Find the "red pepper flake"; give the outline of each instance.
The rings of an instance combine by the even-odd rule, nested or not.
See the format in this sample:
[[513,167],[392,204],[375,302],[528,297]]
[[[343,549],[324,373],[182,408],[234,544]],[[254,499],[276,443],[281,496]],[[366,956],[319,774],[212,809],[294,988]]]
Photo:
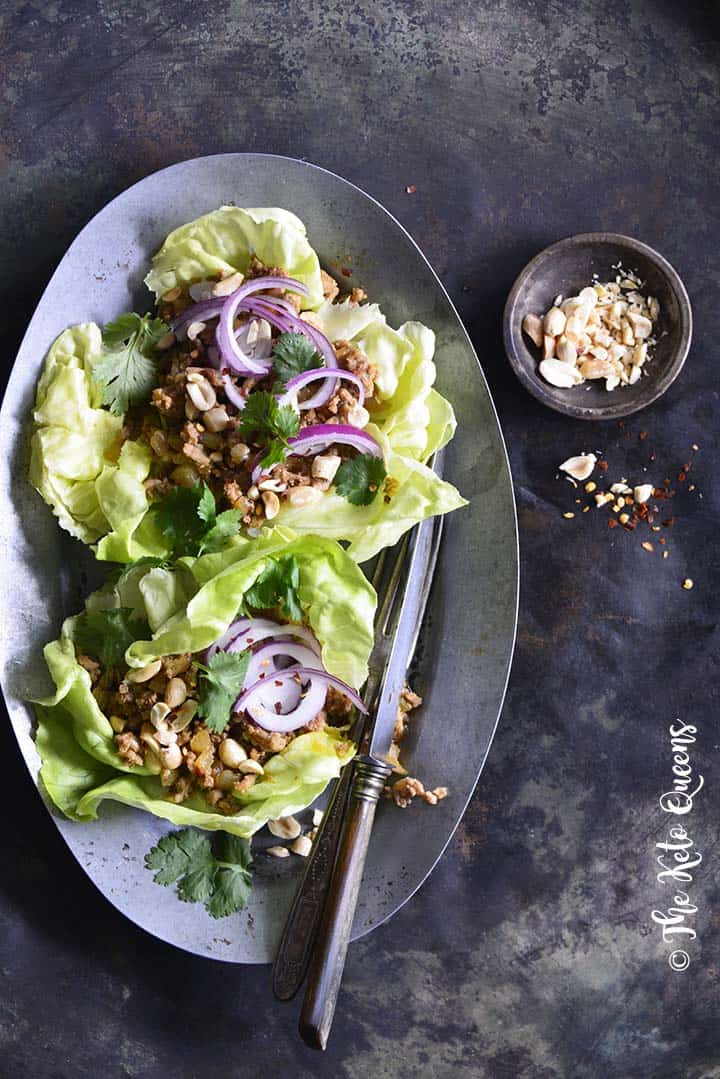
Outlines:
[[343,276],[348,277],[352,275],[352,270],[348,268],[344,267],[340,269]]
[[672,515],[670,518],[664,519],[662,523],[666,527],[672,527],[674,523],[674,518]]
[[641,430],[638,437],[640,441],[644,441],[647,437],[648,436],[648,432],[644,430]]
[[609,518],[608,521],[608,527],[610,528],[614,528],[618,527],[618,523],[616,519],[614,518]]
[[627,522],[622,526],[628,531],[634,531],[637,526],[636,521],[631,520]]
[[416,185],[412,184],[405,187],[405,190],[407,194],[412,194],[416,193]]
[[671,482],[671,480],[670,479],[666,477],[663,481],[663,483],[665,487],[669,487]]
[[280,701],[274,703],[274,709],[277,715],[280,715],[282,711],[282,705]]
[[275,680],[275,682],[274,684],[278,687],[282,687],[283,683],[282,680]]
[[604,460],[598,461],[598,469],[603,472],[606,472],[608,468],[608,462]]
[[686,478],[686,474],[683,470],[677,474],[677,479],[679,483],[685,482]]
[[666,538],[667,537],[661,536],[658,541],[661,545],[665,545],[667,541]]

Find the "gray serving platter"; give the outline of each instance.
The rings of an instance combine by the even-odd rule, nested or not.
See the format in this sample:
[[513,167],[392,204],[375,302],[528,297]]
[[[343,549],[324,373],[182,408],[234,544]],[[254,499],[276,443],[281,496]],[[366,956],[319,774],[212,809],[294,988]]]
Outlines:
[[296,856],[281,861],[265,855],[256,843],[255,882],[247,911],[219,922],[211,919],[200,905],[180,903],[172,889],[157,886],[143,863],[144,854],[170,826],[140,811],[107,803],[96,823],[80,824],[66,820],[51,806],[38,780],[39,761],[32,738],[33,714],[26,701],[51,689],[41,654],[42,644],[56,636],[63,617],[80,609],[84,595],[102,579],[103,569],[88,549],[62,531],[27,479],[34,388],[49,344],[65,326],[90,319],[103,323],[127,309],[147,310],[150,298],[142,283],[152,255],[171,228],[224,204],[286,207],[301,217],[325,267],[339,275],[349,269],[348,285],[363,285],[394,326],[415,317],[437,333],[438,388],[455,404],[459,430],[447,453],[446,473],[471,503],[448,517],[435,585],[415,663],[414,686],[426,698],[404,752],[409,769],[431,785],[447,785],[450,796],[433,808],[420,803],[402,811],[385,801],[379,807],[354,928],[354,938],[364,935],[395,913],[427,878],[451,838],[481,773],[503,702],[514,643],[518,594],[518,547],[515,509],[508,461],[494,406],[473,347],[451,302],[428,262],[403,227],[371,197],[338,176],[302,161],[263,154],[228,154],[185,161],[149,176],[113,200],[79,234],[55,272],[28,327],[5,394],[0,421],[0,490],[5,505],[0,520],[0,545],[5,563],[0,578],[0,677],[7,710],[31,776],[68,847],[102,894],[131,920],[160,939],[199,955],[240,963],[270,962],[304,862]]

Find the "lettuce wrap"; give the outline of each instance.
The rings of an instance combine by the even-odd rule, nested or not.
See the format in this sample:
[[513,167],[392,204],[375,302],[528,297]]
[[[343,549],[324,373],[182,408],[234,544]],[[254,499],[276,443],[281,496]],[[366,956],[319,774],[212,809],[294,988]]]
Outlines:
[[[272,526],[288,527],[298,534],[317,534],[346,542],[351,558],[364,563],[422,519],[466,504],[454,487],[438,478],[425,462],[452,438],[456,425],[452,407],[435,389],[434,332],[418,322],[407,322],[396,329],[389,326],[377,303],[324,300],[320,264],[306,237],[304,226],[293,214],[281,209],[244,210],[225,206],[175,230],[165,240],[145,281],[158,300],[171,290],[217,273],[245,272],[253,255],[268,267],[279,266],[309,289],[301,304],[312,312],[313,323],[332,341],[346,341],[363,354],[378,372],[366,430],[382,447],[391,496],[380,492],[370,504],[354,504],[331,488],[320,501],[300,508],[284,500]],[[155,525],[145,490],[151,456],[144,442],[126,441],[117,460],[117,441],[122,420],[98,406],[93,371],[101,344],[100,330],[92,324],[67,331],[51,348],[40,384],[33,451],[32,481],[57,515],[62,525],[85,542],[95,544],[98,559],[127,563],[146,556],[168,556],[168,544]],[[67,354],[66,336],[76,343],[71,388],[59,356]],[[57,400],[57,409],[43,409],[40,394]]]
[[[130,643],[124,658],[130,668],[141,668],[156,658],[204,650],[226,631],[242,607],[247,592],[275,560],[292,556],[298,565],[298,594],[304,617],[321,646],[323,667],[357,689],[364,683],[372,642],[376,596],[361,571],[336,543],[317,537],[297,538],[281,529],[252,543],[240,540],[219,553],[183,559],[176,566],[137,565],[87,599],[86,612],[121,609],[146,622],[152,631],[147,638]],[[93,695],[90,673],[76,659],[75,641],[82,615],[65,620],[59,639],[45,646],[44,653],[56,692],[36,704],[38,749],[42,759],[41,778],[49,797],[66,816],[78,820],[96,819],[99,803],[107,799],[142,808],[174,823],[250,836],[271,819],[293,814],[310,805],[355,753],[345,731],[331,727],[300,734],[268,759],[263,776],[247,791],[235,794],[238,809],[228,815],[214,810],[196,789],[180,805],[169,800],[158,776],[144,764],[129,765],[117,751],[114,729]]]

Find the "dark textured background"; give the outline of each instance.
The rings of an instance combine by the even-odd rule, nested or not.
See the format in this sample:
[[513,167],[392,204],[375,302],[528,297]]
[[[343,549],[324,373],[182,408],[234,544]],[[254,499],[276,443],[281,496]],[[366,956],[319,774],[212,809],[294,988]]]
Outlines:
[[[524,565],[518,647],[506,707],[481,784],[455,840],[425,888],[394,920],[352,948],[331,1046],[324,1059],[301,1046],[295,1034],[296,1009],[272,1003],[267,968],[230,968],[171,950],[138,931],[102,900],[68,854],[27,778],[11,736],[3,732],[3,869],[0,885],[0,1074],[3,1079],[324,1076],[478,1076],[493,1079],[720,1077],[718,993],[717,744],[717,393],[720,20],[714,3],[514,2],[259,3],[56,3],[3,4],[0,37],[3,116],[0,132],[1,307],[6,366],[45,283],[76,231],[111,197],[148,172],[189,156],[249,149],[301,156],[338,172],[378,197],[411,231],[445,281],[473,335],[501,414],[516,481]],[[626,425],[582,425],[546,411],[518,387],[505,362],[500,333],[503,299],[526,258],[560,236],[593,229],[622,230],[658,247],[682,273],[694,305],[696,336],[684,374],[661,402]],[[687,823],[705,859],[689,889],[699,908],[690,970],[674,974],[651,911],[672,898],[655,880],[654,846],[669,824],[656,801],[671,779],[666,727],[677,715],[700,726],[694,761],[707,780]],[[603,449],[614,478],[637,475],[654,450],[649,476],[659,482],[692,457],[696,491],[677,497],[668,561],[640,549],[640,535],[608,531],[603,511],[564,520],[575,495],[554,473],[558,462],[580,449]],[[697,582],[692,593],[680,588],[686,574]]]

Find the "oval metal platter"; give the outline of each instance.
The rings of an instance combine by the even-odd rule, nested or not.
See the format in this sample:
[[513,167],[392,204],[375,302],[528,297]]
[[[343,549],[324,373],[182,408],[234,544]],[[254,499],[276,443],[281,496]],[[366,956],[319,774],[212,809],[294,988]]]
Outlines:
[[102,324],[124,310],[148,308],[149,295],[141,282],[154,252],[171,229],[223,204],[285,207],[300,216],[325,268],[339,275],[347,267],[394,325],[416,318],[436,330],[438,387],[455,405],[459,427],[446,458],[446,474],[471,503],[448,517],[436,579],[415,665],[414,686],[426,699],[406,744],[405,759],[411,773],[449,788],[450,796],[433,808],[417,804],[402,812],[387,801],[379,806],[353,936],[363,936],[398,910],[428,876],[453,834],[482,770],[503,701],[515,636],[518,587],[518,555],[516,517],[508,461],[493,403],[472,345],[442,285],[409,234],[375,200],[338,176],[299,160],[260,154],[230,154],[185,161],[145,178],[112,201],[78,235],[51,280],[26,331],[4,399],[0,427],[1,548],[5,562],[0,588],[1,680],[8,712],[29,771],[70,850],[102,894],[131,920],[160,939],[197,954],[237,963],[270,962],[304,862],[298,857],[282,860],[256,855],[255,881],[248,910],[218,923],[200,905],[181,903],[171,889],[156,885],[142,858],[169,825],[135,809],[106,804],[97,823],[68,822],[52,808],[38,780],[39,760],[32,740],[33,716],[26,700],[50,691],[40,650],[104,575],[89,550],[63,532],[27,480],[32,407],[36,381],[50,343],[65,326],[92,318]]

